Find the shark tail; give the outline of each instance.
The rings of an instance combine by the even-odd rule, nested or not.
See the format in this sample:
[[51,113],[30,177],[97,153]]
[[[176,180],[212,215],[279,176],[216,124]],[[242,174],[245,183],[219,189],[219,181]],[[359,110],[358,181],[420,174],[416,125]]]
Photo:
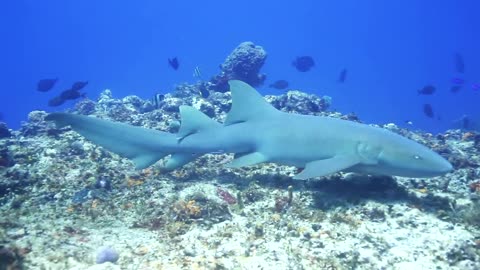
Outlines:
[[165,132],[138,127],[130,125],[77,114],[61,113],[51,113],[44,120],[55,122],[58,127],[71,126],[72,129],[94,143],[99,145],[119,155],[130,159],[134,162],[136,169],[143,169],[153,164],[160,159],[173,152],[178,148],[175,135]]

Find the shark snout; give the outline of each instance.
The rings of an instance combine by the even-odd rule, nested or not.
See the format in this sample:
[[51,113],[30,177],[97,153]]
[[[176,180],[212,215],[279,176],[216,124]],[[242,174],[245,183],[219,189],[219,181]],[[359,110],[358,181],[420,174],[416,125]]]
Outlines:
[[451,163],[447,160],[443,158],[442,158],[443,160],[440,166],[440,171],[444,173],[447,173],[453,171],[453,167]]
[[451,163],[440,155],[436,154],[436,156],[432,161],[431,168],[436,174],[441,175],[451,172],[453,169],[453,167]]

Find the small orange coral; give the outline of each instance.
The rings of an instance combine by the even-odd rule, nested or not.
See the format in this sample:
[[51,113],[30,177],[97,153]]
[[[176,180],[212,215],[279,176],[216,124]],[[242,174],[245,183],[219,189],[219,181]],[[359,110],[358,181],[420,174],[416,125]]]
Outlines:
[[187,202],[180,200],[174,204],[173,209],[179,219],[192,218],[199,218],[201,215],[201,208],[196,204],[195,200],[191,200]]
[[131,176],[127,176],[126,178],[127,186],[130,187],[141,185],[144,183],[143,179],[142,179],[138,177]]

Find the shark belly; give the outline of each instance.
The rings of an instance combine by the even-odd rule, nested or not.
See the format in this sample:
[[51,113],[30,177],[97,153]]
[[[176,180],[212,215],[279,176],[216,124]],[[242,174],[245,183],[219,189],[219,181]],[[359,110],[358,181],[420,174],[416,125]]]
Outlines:
[[[312,161],[328,159],[341,154],[355,155],[358,142],[354,140],[355,136],[346,136],[342,131],[337,128],[333,128],[330,119],[325,122],[322,118],[316,117],[302,116],[289,114],[285,114],[278,118],[278,119],[258,124],[266,129],[263,135],[259,139],[259,151],[269,157],[271,162],[287,165],[295,166],[303,168],[308,163]],[[334,126],[337,123],[333,122]]]

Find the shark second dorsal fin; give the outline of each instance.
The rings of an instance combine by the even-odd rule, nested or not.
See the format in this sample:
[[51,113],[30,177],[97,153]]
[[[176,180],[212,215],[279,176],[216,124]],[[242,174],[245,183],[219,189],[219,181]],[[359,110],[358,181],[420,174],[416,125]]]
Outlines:
[[279,112],[265,100],[263,96],[258,93],[255,89],[246,83],[238,80],[230,80],[229,82],[232,99],[232,105],[231,109],[227,115],[224,125],[230,125],[241,122],[245,122],[254,119],[258,117],[267,117],[277,112]]
[[181,117],[181,125],[178,133],[177,134],[179,141],[188,136],[206,129],[216,128],[217,127],[221,127],[221,124],[210,118],[206,115],[200,111],[190,106],[181,105],[179,109]]

